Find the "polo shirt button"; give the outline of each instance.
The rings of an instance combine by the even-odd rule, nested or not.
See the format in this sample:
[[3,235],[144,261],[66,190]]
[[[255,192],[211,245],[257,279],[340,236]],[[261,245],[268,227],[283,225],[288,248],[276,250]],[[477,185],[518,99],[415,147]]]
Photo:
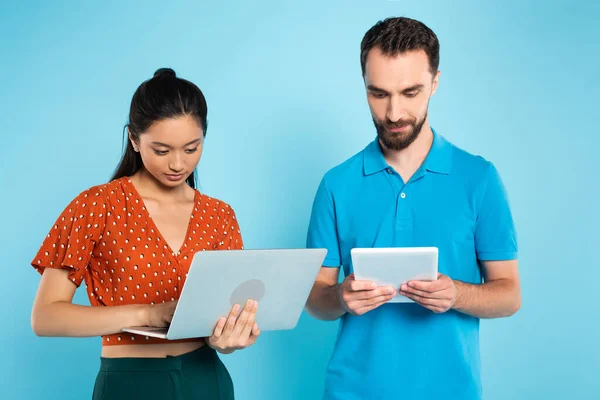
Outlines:
[[403,191],[400,196],[401,196],[402,200],[403,199],[407,196],[406,195]]
[[388,168],[386,169],[389,174],[392,174],[393,172],[391,168]]

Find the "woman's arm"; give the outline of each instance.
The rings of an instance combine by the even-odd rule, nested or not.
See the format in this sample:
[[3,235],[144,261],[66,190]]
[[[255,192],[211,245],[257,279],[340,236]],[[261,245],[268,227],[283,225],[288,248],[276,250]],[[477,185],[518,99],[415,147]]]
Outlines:
[[62,269],[47,268],[43,273],[33,307],[31,318],[32,329],[37,336],[87,337],[107,335],[121,332],[123,328],[134,326],[166,326],[170,323],[177,302],[170,302],[153,305],[129,305],[105,307],[98,307],[86,306],[71,304],[77,286],[68,277],[68,270]]

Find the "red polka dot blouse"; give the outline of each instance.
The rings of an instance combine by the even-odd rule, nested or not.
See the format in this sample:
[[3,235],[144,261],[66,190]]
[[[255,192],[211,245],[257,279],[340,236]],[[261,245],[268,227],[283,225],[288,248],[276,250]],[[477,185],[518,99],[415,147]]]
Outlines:
[[[132,304],[152,304],[178,299],[195,252],[206,250],[243,249],[243,243],[234,211],[228,204],[195,191],[195,205],[191,214],[185,239],[179,252],[175,253],[161,236],[145,206],[141,197],[129,179],[125,177],[83,191],[68,205],[57,219],[31,263],[42,274],[45,268],[68,268],[70,279],[78,286],[85,281],[91,306],[110,306]],[[166,343],[166,340],[124,333],[116,333],[102,337],[102,345]]]

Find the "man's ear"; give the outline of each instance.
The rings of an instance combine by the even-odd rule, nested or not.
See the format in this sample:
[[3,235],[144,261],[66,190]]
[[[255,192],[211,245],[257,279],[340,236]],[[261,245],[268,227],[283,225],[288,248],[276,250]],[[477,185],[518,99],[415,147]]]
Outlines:
[[441,71],[438,70],[433,78],[432,89],[431,95],[432,97],[435,93],[437,89],[439,83],[439,79]]

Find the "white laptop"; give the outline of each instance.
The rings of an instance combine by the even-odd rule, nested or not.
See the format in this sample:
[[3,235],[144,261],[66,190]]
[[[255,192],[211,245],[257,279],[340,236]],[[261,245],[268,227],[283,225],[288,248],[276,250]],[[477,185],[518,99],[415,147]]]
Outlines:
[[[398,291],[401,285],[411,280],[418,280],[431,281],[437,279],[438,271],[438,247],[400,247],[398,248],[355,248],[351,250],[352,263],[356,280],[374,281],[378,286],[392,286]],[[387,302],[394,303],[414,302],[413,300],[399,294]]]
[[233,250],[201,251],[195,254],[169,328],[143,327],[130,327],[122,331],[143,335],[173,340],[179,339],[211,336],[218,321],[223,316],[227,317],[234,303],[244,307],[248,299],[259,301],[256,320],[261,332],[268,331],[292,329],[296,326],[326,255],[327,249],[271,249],[267,250]]

